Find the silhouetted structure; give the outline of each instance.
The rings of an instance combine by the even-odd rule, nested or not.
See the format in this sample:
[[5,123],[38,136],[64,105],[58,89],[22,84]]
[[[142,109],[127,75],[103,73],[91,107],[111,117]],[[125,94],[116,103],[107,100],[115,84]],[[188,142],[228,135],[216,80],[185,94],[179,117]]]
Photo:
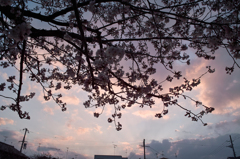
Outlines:
[[229,157],[226,159],[240,159],[240,156],[236,157],[237,158],[233,157]]
[[30,158],[22,153],[18,150],[14,148],[14,146],[9,145],[2,142],[0,142],[0,159],[30,159]]
[[126,157],[124,157],[116,155],[96,155],[95,154],[94,159],[129,159]]

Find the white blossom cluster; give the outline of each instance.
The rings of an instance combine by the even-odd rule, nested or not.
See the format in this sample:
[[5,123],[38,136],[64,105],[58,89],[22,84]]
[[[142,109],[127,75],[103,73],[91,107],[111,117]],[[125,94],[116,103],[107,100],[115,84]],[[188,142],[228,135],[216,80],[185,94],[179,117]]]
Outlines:
[[13,1],[14,0],[0,0],[0,6],[7,6],[10,5],[8,6],[12,5]]
[[120,62],[124,56],[124,50],[118,47],[111,46],[107,48],[105,52],[102,50],[101,49],[97,50],[96,55],[97,58],[96,59],[94,62],[95,67],[99,68],[100,67],[104,67],[109,64],[112,64]]
[[95,4],[95,0],[91,0],[89,4],[88,9],[90,12],[95,13],[96,11],[96,9],[94,5]]
[[68,40],[69,41],[73,40],[72,39],[72,37],[67,33],[64,34],[64,39]]
[[26,23],[24,22],[20,24],[13,28],[9,30],[9,34],[8,37],[13,39],[17,42],[24,40],[27,40],[28,37],[31,32],[31,27],[30,23]]
[[[107,48],[106,51],[102,50],[101,49],[97,50],[96,54],[96,58],[94,62],[95,69],[100,70],[102,70],[101,71],[96,78],[97,78],[98,84],[100,84],[104,87],[109,81],[108,69],[112,67],[108,65],[110,65],[114,64],[115,65],[121,61],[124,56],[124,50],[118,47],[111,46]],[[116,76],[121,77],[124,75],[124,71],[121,69],[119,69],[115,72]]]
[[118,47],[117,47],[112,46],[108,47],[105,53],[107,62],[110,64],[116,63],[121,61],[124,56],[124,52],[125,54],[124,50]]

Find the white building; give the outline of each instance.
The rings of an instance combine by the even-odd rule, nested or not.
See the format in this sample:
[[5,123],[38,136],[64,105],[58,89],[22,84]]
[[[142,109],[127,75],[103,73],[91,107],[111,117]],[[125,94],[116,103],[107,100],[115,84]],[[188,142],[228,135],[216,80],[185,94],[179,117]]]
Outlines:
[[116,155],[96,155],[95,154],[94,159],[129,159],[126,157],[124,157]]

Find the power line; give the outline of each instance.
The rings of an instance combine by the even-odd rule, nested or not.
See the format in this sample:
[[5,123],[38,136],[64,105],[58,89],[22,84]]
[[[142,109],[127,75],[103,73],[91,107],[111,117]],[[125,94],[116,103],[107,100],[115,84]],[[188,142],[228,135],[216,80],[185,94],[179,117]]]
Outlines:
[[214,154],[215,154],[221,150],[221,149],[226,147],[226,145],[223,145],[227,143],[227,141],[224,141],[223,143],[211,152],[210,151],[209,155]]
[[234,140],[233,138],[233,142],[236,140],[240,139],[240,136],[236,138],[236,136]]
[[150,148],[159,154],[160,154],[157,150],[153,149],[150,145],[149,148]]

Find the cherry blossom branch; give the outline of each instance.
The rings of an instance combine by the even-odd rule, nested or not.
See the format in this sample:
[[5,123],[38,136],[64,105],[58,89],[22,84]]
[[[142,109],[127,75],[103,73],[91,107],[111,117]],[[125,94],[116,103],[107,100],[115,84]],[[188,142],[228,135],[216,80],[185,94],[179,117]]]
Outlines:
[[231,54],[225,44],[224,46],[227,51],[229,55],[232,59],[234,63],[234,66],[236,64],[239,69],[240,67],[240,66],[236,61],[232,54]]
[[25,55],[26,44],[26,40],[23,41],[23,46],[21,55],[20,64],[20,69],[19,74],[20,72],[19,81],[19,86],[17,95],[16,104],[17,111],[19,115],[20,118],[24,118],[23,117],[20,110],[20,104],[19,106],[20,101],[21,91],[23,83],[22,81],[23,75],[23,67]]
[[0,94],[0,96],[6,98],[14,100],[16,103],[16,99],[12,98],[13,97],[8,97]]
[[26,63],[26,67],[27,65],[28,69],[32,74],[33,76],[34,74],[34,78],[36,78],[38,83],[40,84],[43,90],[44,93],[44,95],[46,91],[48,93],[48,97],[49,96],[61,107],[62,111],[66,111],[66,105],[65,107],[66,103],[63,103],[59,101],[61,100],[57,100],[53,95],[50,90],[50,94],[49,92],[45,87],[41,81],[41,80],[32,70],[29,66],[27,62]]
[[[183,40],[187,40],[189,41],[193,39],[194,38],[188,37],[153,37],[149,38],[131,38],[119,39],[115,39],[101,40],[105,43],[109,42],[122,41],[147,41],[157,39],[161,40],[159,39],[168,39]],[[205,39],[205,37],[199,37],[200,40],[202,38]]]
[[[149,13],[150,12],[152,12],[152,11],[156,13],[161,13],[165,15],[171,15],[173,16],[182,18],[187,19],[198,22],[205,24],[223,25],[236,24],[234,23],[221,23],[209,22],[197,19],[198,18],[194,18],[183,15],[170,12],[160,11],[163,9],[159,8],[161,9],[151,9],[140,7],[134,6],[130,4],[129,5],[133,10],[134,8],[140,12],[145,13],[147,13],[152,14],[150,13]],[[146,12],[148,11],[150,11],[148,12]]]
[[[74,6],[70,7],[64,9],[60,11],[58,11],[54,13],[51,15],[49,15],[49,18],[53,19],[57,17],[65,14],[73,10],[74,10]],[[77,3],[76,6],[77,8],[82,7],[89,5],[89,4],[91,0],[87,0],[89,1],[80,2],[82,3]],[[121,0],[96,0],[95,3],[108,2],[121,2]]]
[[[205,126],[208,124],[204,123],[202,119],[200,119],[202,118],[196,115],[196,114],[189,110],[183,107],[179,104],[177,103],[173,103],[176,105],[187,112],[187,114],[185,116],[189,113],[190,114],[192,114],[195,118],[192,117],[193,122],[194,121],[197,121],[196,118],[201,121],[201,123]],[[189,117],[191,117],[190,115]]]

